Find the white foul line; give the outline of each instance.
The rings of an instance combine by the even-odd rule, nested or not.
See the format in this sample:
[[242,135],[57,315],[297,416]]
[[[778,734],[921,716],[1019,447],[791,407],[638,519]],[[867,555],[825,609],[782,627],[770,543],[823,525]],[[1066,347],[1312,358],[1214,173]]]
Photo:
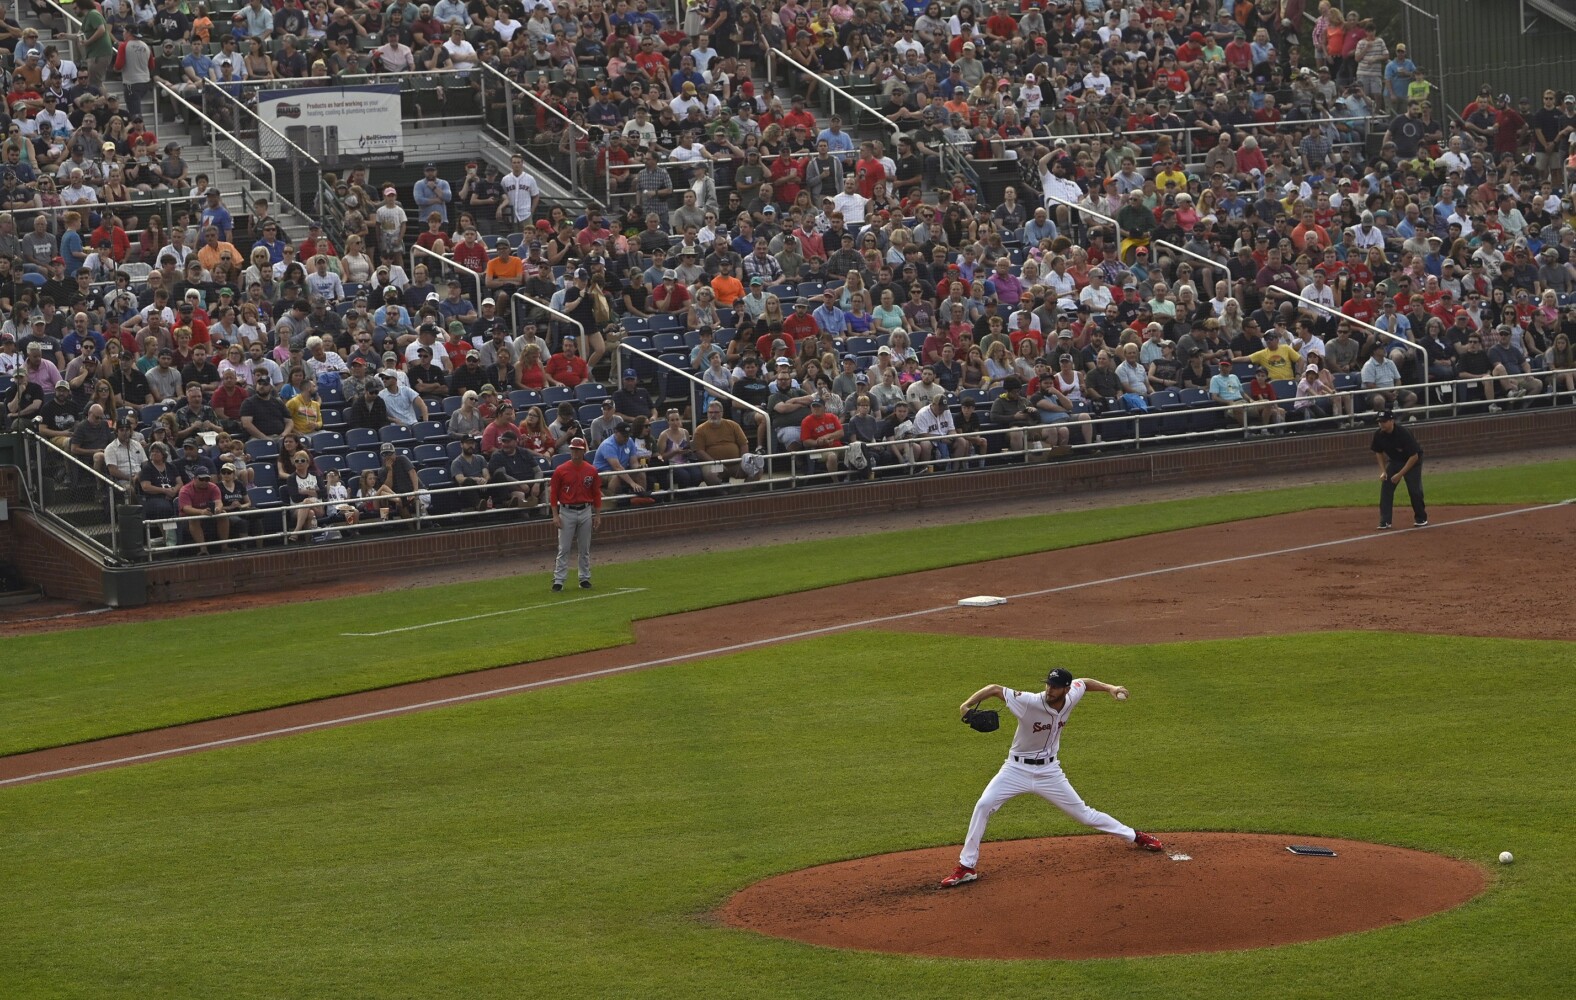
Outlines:
[[351,632],[339,633],[343,637],[377,637],[510,614],[621,595],[642,592],[647,588],[622,588],[614,591],[581,597],[556,601],[550,601],[518,608],[508,609],[373,632]]
[[[629,664],[436,699],[418,703],[144,753],[111,760],[78,765],[0,780],[0,787],[42,779],[117,766],[445,706],[551,686],[741,651],[753,648],[956,610],[956,605],[950,604],[915,611],[879,616]],[[1016,600],[1147,577],[1285,555],[1358,542],[1381,539],[1400,532],[1372,532],[1346,538],[1155,569],[1011,595]],[[1576,503],[1576,498],[1557,502],[1470,517],[1434,525],[1442,528],[1549,510]]]

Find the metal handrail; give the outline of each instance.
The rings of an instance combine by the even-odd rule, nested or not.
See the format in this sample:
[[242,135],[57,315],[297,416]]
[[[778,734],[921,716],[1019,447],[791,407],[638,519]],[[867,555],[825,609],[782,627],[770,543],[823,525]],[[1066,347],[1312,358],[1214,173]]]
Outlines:
[[254,111],[227,89],[211,80],[203,79],[204,94],[210,89],[219,93],[243,113],[261,129],[266,129],[287,147],[291,149],[314,168],[322,170],[322,164],[306,150],[291,140],[276,128],[264,120]]
[[[1333,310],[1328,306],[1302,295],[1271,285],[1268,290],[1317,309],[1321,312],[1332,312],[1340,318],[1372,334],[1397,343],[1409,351],[1426,354],[1421,345],[1398,335],[1383,330],[1367,322],[1345,315],[1338,307]],[[1220,263],[1165,240],[1154,240],[1153,244],[1182,254],[1202,263],[1215,270],[1226,270]],[[1425,393],[1429,382],[1428,365],[1424,364],[1423,368]]]
[[[107,557],[114,558],[115,548],[105,545],[73,524],[49,510],[44,498],[45,456],[63,459],[79,472],[87,474],[109,490],[108,512],[112,540],[119,537],[119,505],[113,501],[118,492],[135,498],[134,488],[129,484],[124,484],[101,473],[90,464],[83,462],[67,450],[57,446],[32,428],[28,427],[19,431],[31,455],[29,462],[35,474],[35,482],[30,490],[32,495],[31,508],[37,513],[46,515],[52,520],[66,527],[77,540],[91,546]],[[113,420],[113,414],[107,414],[105,420]]]
[[589,346],[587,332],[583,324],[579,321],[546,303],[527,295],[523,292],[517,291],[511,296],[511,301],[522,301],[532,306],[539,308],[561,321],[572,324],[579,332],[578,340],[581,359],[587,359]]
[[1115,218],[1105,214],[1095,209],[1083,206],[1051,194],[1042,193],[1042,199],[1067,207],[1071,210],[1086,214],[1107,223],[1113,227],[1115,234],[1116,251],[1120,255],[1121,241],[1121,234],[1120,225]]
[[424,247],[414,242],[411,247],[411,261],[413,274],[418,253],[426,257],[430,257],[438,261],[443,267],[455,269],[471,276],[474,284],[475,290],[472,297],[479,312],[481,307],[482,291],[482,274],[459,263],[450,258]]
[[850,104],[862,109],[875,118],[883,122],[892,130],[894,137],[903,131],[897,123],[828,79],[805,66],[779,48],[771,48],[768,52],[768,68],[772,65],[772,56],[780,58],[824,86],[832,93],[840,96]]
[[534,103],[547,110],[550,114],[564,122],[566,126],[573,128],[583,136],[589,135],[587,130],[574,122],[560,111],[543,101],[532,92],[517,81],[498,70],[489,63],[481,63],[483,70],[501,80],[510,88],[519,92]]
[[[167,82],[156,77],[154,81],[158,90],[178,105],[183,106],[200,119],[205,127],[224,137],[259,163],[266,170],[267,178],[266,185],[270,193],[284,199],[277,183],[277,175],[272,164],[227,130],[223,129],[199,108],[192,104]],[[292,203],[291,208],[300,213],[301,209]],[[155,99],[154,106],[156,118],[158,105]],[[254,175],[258,181],[262,181],[262,177]],[[160,123],[155,120],[155,128]]]
[[[753,412],[769,420],[769,415],[767,411],[705,381],[691,372],[677,367],[655,355],[621,341],[616,350],[630,352],[661,367],[680,375],[707,394],[724,398],[737,405]],[[621,358],[618,363],[618,367],[623,367]]]

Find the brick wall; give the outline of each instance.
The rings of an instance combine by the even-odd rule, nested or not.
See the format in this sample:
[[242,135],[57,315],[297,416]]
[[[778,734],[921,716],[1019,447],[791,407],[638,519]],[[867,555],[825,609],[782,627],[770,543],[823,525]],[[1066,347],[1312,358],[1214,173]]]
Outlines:
[[[661,505],[617,513],[605,519],[598,539],[606,543],[625,537],[680,537],[701,531],[739,529],[766,522],[804,522],[872,511],[967,505],[981,501],[1023,498],[1025,513],[1038,509],[1035,500],[1060,493],[1122,488],[1155,483],[1272,476],[1279,472],[1337,467],[1364,468],[1370,461],[1366,432],[1263,438],[1197,447],[1146,450],[1080,460],[979,471],[960,477],[911,477],[855,486],[758,494],[704,504]],[[373,572],[384,573],[488,557],[502,550],[514,554],[552,551],[556,539],[549,521],[531,521],[507,525],[369,539],[357,543],[273,549],[216,560],[152,565],[147,568],[147,599],[153,603],[269,589],[291,582],[318,583]],[[1429,457],[1531,449],[1566,444],[1576,438],[1576,407],[1422,424],[1416,430]],[[17,518],[0,527],[0,555],[25,538],[24,575],[44,583],[48,593],[102,601],[102,586],[88,587],[72,557],[76,550],[46,536],[38,525],[17,533]],[[4,492],[7,470],[0,469],[0,496]]]

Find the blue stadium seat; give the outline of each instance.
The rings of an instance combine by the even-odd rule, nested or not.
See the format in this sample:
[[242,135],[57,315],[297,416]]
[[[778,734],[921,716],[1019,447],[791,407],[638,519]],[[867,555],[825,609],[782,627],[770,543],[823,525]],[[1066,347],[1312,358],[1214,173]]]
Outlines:
[[312,434],[307,437],[308,448],[314,456],[325,454],[342,454],[348,450],[343,435],[336,431],[324,430]]
[[672,333],[681,332],[685,329],[686,321],[685,316],[678,314],[656,314],[651,319],[652,329],[660,333]]
[[598,403],[603,399],[608,398],[609,392],[604,384],[593,382],[585,382],[575,387],[575,397],[583,402]]
[[324,429],[342,432],[346,429],[346,420],[342,409],[325,407],[321,410]]
[[378,435],[380,442],[411,446],[415,445],[415,437],[411,431],[396,425],[391,424],[380,429]]
[[346,400],[342,386],[336,379],[329,382],[319,382],[319,395],[321,404],[325,406],[339,406],[344,404]]
[[379,454],[375,451],[357,451],[349,453],[345,458],[348,470],[358,476],[362,471],[379,468],[381,464]]
[[144,425],[150,425],[156,422],[160,417],[174,409],[172,405],[164,403],[157,403],[141,407],[139,411],[139,424]]
[[380,443],[378,432],[370,428],[353,428],[345,431],[345,438],[347,449],[354,451],[370,450],[375,451]]
[[252,462],[247,465],[253,476],[253,486],[258,487],[276,488],[278,483],[276,464],[269,462]]
[[416,442],[421,443],[432,441],[440,441],[447,438],[447,425],[446,421],[429,420],[416,423],[410,433]]
[[245,450],[248,458],[255,461],[267,461],[271,463],[277,456],[279,449],[278,440],[250,440],[245,443]]
[[463,404],[463,396],[448,396],[443,399],[442,404],[442,412],[446,417],[460,409]]
[[347,466],[345,456],[341,454],[321,454],[315,456],[315,461],[320,473],[325,474],[330,471],[339,472],[343,482]]
[[517,389],[508,393],[508,398],[518,411],[517,416],[529,408],[543,405],[543,398],[541,393],[535,390],[525,389]]
[[447,468],[450,460],[447,446],[440,443],[423,443],[417,445],[414,450],[414,461],[418,468]]
[[658,353],[677,352],[686,349],[686,343],[682,332],[674,332],[657,333],[651,340],[654,350]]
[[583,428],[588,427],[590,423],[601,415],[601,409],[600,404],[583,404],[578,407],[576,414],[578,420]]
[[572,401],[576,398],[574,390],[563,386],[553,386],[542,390],[544,405],[556,408],[561,402]]
[[621,321],[627,334],[645,336],[651,332],[652,328],[650,321],[646,317],[628,316]]

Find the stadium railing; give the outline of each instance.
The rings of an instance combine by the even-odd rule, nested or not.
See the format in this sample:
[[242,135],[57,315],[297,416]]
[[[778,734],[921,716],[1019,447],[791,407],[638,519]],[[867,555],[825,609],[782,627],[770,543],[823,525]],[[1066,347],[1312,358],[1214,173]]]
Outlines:
[[[1324,304],[1298,293],[1293,293],[1272,284],[1267,290],[1282,297],[1290,299],[1315,309],[1320,313],[1331,314],[1371,334],[1382,338],[1406,353],[1425,354],[1422,346],[1394,333],[1386,331],[1370,323],[1341,313],[1338,304],[1334,310]],[[1222,269],[1222,264],[1165,240],[1155,240],[1154,245],[1186,256],[1213,269]],[[1421,367],[1424,375],[1424,391],[1426,395],[1429,378],[1429,366],[1425,364]]]
[[190,123],[194,129],[207,131],[206,137],[228,166],[247,177],[258,187],[277,197],[294,211],[304,217],[311,218],[311,213],[302,210],[299,170],[292,189],[293,198],[288,198],[279,186],[276,169],[270,161],[252,149],[241,139],[221,126],[166,81],[156,78],[152,108],[155,132],[159,128],[160,114],[160,96],[169,101],[178,109],[184,108],[194,120]]
[[547,303],[517,291],[511,297],[512,302],[524,302],[528,308],[542,310],[557,321],[571,325],[578,331],[578,341],[581,359],[588,358],[589,343],[588,338],[588,332],[582,323],[566,313],[559,310]]
[[[1081,404],[1072,420],[1015,427],[991,426],[988,417],[991,393],[973,390],[985,424],[980,431],[947,435],[944,439],[983,437],[990,443],[985,454],[924,461],[904,448],[924,438],[879,442],[872,447],[894,457],[871,466],[876,476],[917,474],[931,466],[938,477],[987,468],[1055,461],[1062,456],[1037,439],[1048,429],[1067,428],[1073,458],[1109,450],[1140,451],[1149,448],[1249,440],[1255,437],[1347,430],[1372,420],[1371,399],[1377,392],[1412,391],[1419,395],[1416,406],[1395,407],[1402,420],[1459,417],[1507,402],[1511,406],[1576,404],[1576,389],[1561,387],[1562,382],[1576,381],[1576,368],[1531,371],[1544,385],[1538,395],[1489,400],[1481,386],[1511,376],[1456,379],[1445,394],[1440,383],[1407,383],[1384,390],[1349,387],[1319,398],[1325,404],[1338,397],[1350,400],[1354,416],[1327,411],[1305,417],[1298,408],[1294,380],[1274,383],[1274,401],[1245,401],[1250,408],[1279,407],[1286,415],[1283,421],[1237,423],[1202,390],[1162,390],[1147,397],[1147,410],[1127,409],[1119,400],[1101,416]],[[191,554],[201,544],[178,541],[179,527],[193,518],[145,519],[129,490],[25,428],[26,486],[30,505],[99,557],[129,561]],[[398,446],[417,466],[423,489],[391,498],[417,498],[429,503],[412,518],[393,523],[417,529],[499,522],[509,511],[466,509],[465,500],[498,487],[456,487],[447,476],[452,456],[447,435],[427,442],[443,444],[443,455],[421,456],[413,439]],[[787,452],[781,448],[774,442],[761,454],[767,475],[743,488],[767,490],[832,485],[847,477],[846,464],[836,474],[824,470],[827,455],[847,456],[847,445]],[[657,465],[641,469],[664,499],[712,499],[736,492],[742,485],[726,479],[716,486],[676,487],[676,478],[666,466]],[[262,505],[243,516],[268,520],[268,529],[247,537],[255,543],[298,544],[289,523],[271,524],[272,515],[291,510],[265,491]],[[325,462],[349,476],[357,470],[353,455],[324,450],[319,456],[338,456]],[[330,526],[350,535],[385,524],[369,521],[356,528],[337,522]],[[660,359],[627,345],[624,350],[666,368]],[[732,405],[744,405],[769,424],[769,413],[731,397]],[[651,425],[652,438],[659,438],[667,423],[660,419]],[[948,408],[957,414],[962,394],[948,395]],[[1028,431],[1020,447],[1012,447],[1011,435]],[[1083,442],[1083,427],[1090,428],[1094,441]],[[364,462],[378,457],[371,451],[362,453]]]
[[538,167],[555,175],[572,194],[582,195],[588,201],[593,187],[583,158],[572,155],[565,155],[555,149],[551,151],[541,143],[525,141],[533,136],[519,136],[519,107],[536,109],[561,123],[560,131],[573,128],[581,137],[588,137],[588,132],[556,108],[540,99],[526,87],[489,64],[483,62],[484,79],[499,87],[503,97],[505,124],[502,128],[488,116],[489,105],[484,103],[483,111],[488,126],[505,137],[512,148],[518,149],[526,159]]
[[479,311],[481,307],[481,299],[485,297],[483,275],[455,261],[449,257],[435,252],[418,244],[412,243],[410,252],[412,274],[418,260],[429,259],[437,262],[438,274],[456,271],[469,277],[470,297]]

